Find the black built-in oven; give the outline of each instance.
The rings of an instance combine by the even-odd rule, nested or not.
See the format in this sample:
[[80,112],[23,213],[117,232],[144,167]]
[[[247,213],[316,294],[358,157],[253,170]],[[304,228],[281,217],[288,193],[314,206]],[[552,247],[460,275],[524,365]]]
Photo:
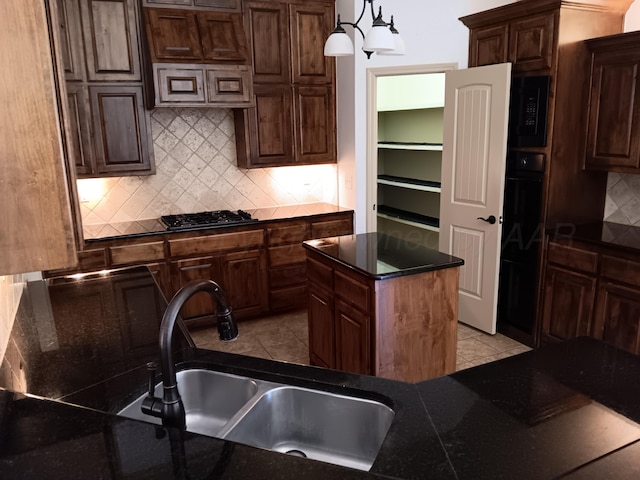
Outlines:
[[512,152],[508,153],[504,200],[498,298],[498,329],[508,334],[521,333],[521,340],[532,344],[534,332],[537,294],[538,261],[543,237],[541,217],[545,156],[540,153]]

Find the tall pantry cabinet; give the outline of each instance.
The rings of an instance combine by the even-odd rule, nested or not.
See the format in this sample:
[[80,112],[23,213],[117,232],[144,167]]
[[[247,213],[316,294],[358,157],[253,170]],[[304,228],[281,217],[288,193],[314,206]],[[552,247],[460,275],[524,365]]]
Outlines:
[[[542,210],[536,237],[524,241],[542,243],[545,231],[564,225],[602,220],[606,187],[606,173],[584,171],[583,164],[586,141],[586,124],[589,82],[582,79],[587,76],[590,57],[584,43],[586,39],[623,32],[624,16],[633,0],[615,0],[604,2],[600,0],[540,0],[535,2],[521,1],[464,17],[460,19],[469,29],[469,67],[506,62],[512,62],[512,77],[549,75],[551,80],[547,113],[547,141],[545,147],[511,148],[516,151],[545,154],[546,162],[543,183]],[[536,326],[532,332],[518,332],[507,326],[505,332],[529,344],[538,344],[540,335],[543,263],[545,252],[541,250],[538,263],[540,267],[537,282],[538,308]]]

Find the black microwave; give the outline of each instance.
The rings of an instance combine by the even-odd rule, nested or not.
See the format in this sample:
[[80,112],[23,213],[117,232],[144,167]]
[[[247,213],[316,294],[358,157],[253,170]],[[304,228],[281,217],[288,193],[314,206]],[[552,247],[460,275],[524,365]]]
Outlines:
[[544,147],[547,143],[547,114],[551,76],[525,76],[523,77],[512,77],[510,98],[509,143],[510,147]]

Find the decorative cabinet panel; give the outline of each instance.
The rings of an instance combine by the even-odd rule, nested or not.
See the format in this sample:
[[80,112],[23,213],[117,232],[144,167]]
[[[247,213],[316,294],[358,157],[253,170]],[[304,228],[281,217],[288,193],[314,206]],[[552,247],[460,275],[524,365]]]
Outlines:
[[308,308],[309,316],[313,318],[313,322],[309,322],[309,337],[310,357],[311,363],[327,368],[336,368],[335,350],[336,352],[335,340],[334,305],[333,293],[326,290],[311,282],[309,293]]
[[57,0],[58,9],[62,15],[58,23],[59,33],[56,48],[62,59],[67,83],[69,118],[67,135],[75,162],[78,177],[142,175],[155,173],[155,165],[151,145],[149,112],[143,108],[144,89],[141,67],[138,8],[135,0]]
[[606,281],[599,284],[597,296],[597,304],[595,314],[593,336],[617,347],[640,356],[640,288],[630,288],[617,283]]
[[508,57],[508,25],[493,25],[486,27],[480,27],[472,29],[470,33],[469,66],[478,66],[502,63],[506,62]]
[[254,104],[250,67],[241,65],[230,65],[226,66],[202,64],[195,64],[191,65],[158,63],[153,65],[155,96],[155,103],[156,107],[167,106],[219,106],[227,108],[234,107],[243,108]]
[[150,134],[145,117],[145,111],[143,101],[143,91],[141,86],[90,86],[89,91],[94,133],[95,157],[95,172],[99,174],[121,175],[125,172],[139,172],[150,173],[153,168],[149,161],[151,153]]
[[371,353],[370,338],[371,320],[370,316],[355,308],[338,298],[335,303],[335,308],[336,368],[340,370],[367,375],[372,374]]
[[306,3],[282,0],[271,2],[250,1],[245,4],[244,21],[249,34],[250,52],[254,75],[255,108],[244,111],[235,111],[237,157],[238,167],[245,168],[336,162],[335,99],[335,60],[323,54],[324,41],[333,29],[335,6],[333,2],[320,2]]
[[587,141],[585,169],[615,171],[625,173],[640,173],[640,79],[637,73],[640,65],[640,33],[635,33],[618,35],[587,41],[586,44],[591,52],[591,67]]
[[135,0],[91,0],[82,2],[81,7],[87,75],[89,81],[141,81],[139,45]]
[[242,318],[260,315],[268,310],[267,277],[265,256],[263,251],[259,249],[223,254],[220,259],[222,274],[221,284],[227,295],[235,317]]

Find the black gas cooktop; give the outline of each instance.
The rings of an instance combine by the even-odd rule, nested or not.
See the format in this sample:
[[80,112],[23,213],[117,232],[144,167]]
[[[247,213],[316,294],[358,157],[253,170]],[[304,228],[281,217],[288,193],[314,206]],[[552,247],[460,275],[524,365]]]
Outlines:
[[247,223],[257,222],[257,219],[253,219],[249,213],[241,210],[234,212],[227,210],[220,210],[216,211],[211,211],[195,213],[162,216],[161,221],[166,225],[168,230],[179,230],[226,226]]

